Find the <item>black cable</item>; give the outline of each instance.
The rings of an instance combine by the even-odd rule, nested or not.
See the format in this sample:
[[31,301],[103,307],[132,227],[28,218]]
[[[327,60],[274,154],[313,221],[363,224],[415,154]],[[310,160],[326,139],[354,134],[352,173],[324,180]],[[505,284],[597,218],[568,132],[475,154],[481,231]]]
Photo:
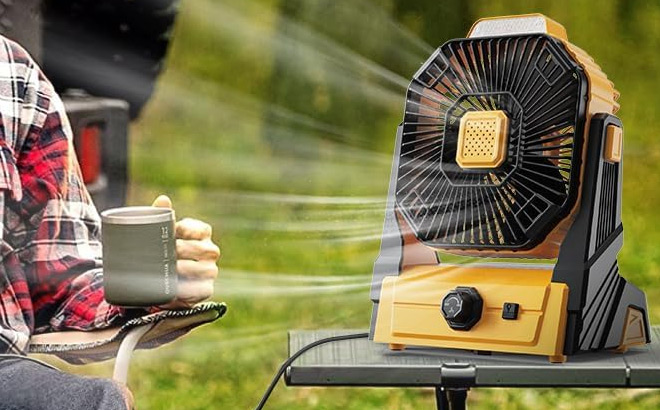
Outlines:
[[318,340],[307,345],[302,348],[295,353],[283,363],[274,377],[259,403],[255,409],[256,410],[262,410],[281,377],[289,366],[300,356],[311,349],[320,345],[331,342],[355,339],[365,338],[369,337],[369,333],[356,333],[358,334],[339,335]]

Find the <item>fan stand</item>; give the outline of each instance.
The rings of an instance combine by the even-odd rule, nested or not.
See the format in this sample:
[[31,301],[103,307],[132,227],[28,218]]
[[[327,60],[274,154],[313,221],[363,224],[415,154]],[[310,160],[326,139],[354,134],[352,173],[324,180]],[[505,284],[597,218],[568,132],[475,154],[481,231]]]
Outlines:
[[566,283],[570,288],[564,353],[569,355],[582,351],[609,349],[624,352],[628,347],[649,343],[650,337],[646,298],[643,292],[619,275],[617,256],[623,245],[623,227],[621,219],[622,181],[622,160],[610,161],[606,150],[611,135],[608,131],[614,128],[622,129],[622,123],[616,116],[608,114],[596,114],[591,119],[585,169],[582,183],[580,208],[561,245],[558,258],[553,273],[553,282]]
[[[373,338],[374,328],[378,310],[378,305],[380,300],[381,286],[383,279],[387,276],[398,275],[405,267],[421,265],[430,265],[435,266],[440,262],[436,252],[421,243],[403,220],[403,218],[396,209],[395,193],[400,154],[400,149],[403,132],[403,126],[401,123],[397,128],[394,157],[390,179],[380,251],[374,265],[372,286],[370,293],[370,297],[373,303],[370,338]],[[392,350],[405,350],[405,344],[390,344]]]
[[[650,342],[646,299],[644,293],[621,277],[618,272],[617,255],[623,244],[621,217],[622,164],[605,160],[604,150],[607,144],[608,126],[622,127],[618,117],[607,114],[593,115],[590,126],[588,150],[585,154],[586,163],[582,182],[580,207],[561,245],[558,259],[552,273],[552,283],[567,284],[569,292],[565,330],[564,355],[570,355],[583,351],[610,349],[622,352],[629,347]],[[371,335],[373,340],[380,301],[382,282],[386,276],[397,276],[407,268],[415,266],[438,266],[439,262],[435,251],[421,243],[415,236],[397,209],[395,198],[396,178],[402,129],[399,125],[387,204],[385,221],[380,253],[375,263],[371,297],[373,304]],[[398,341],[389,345],[392,350],[403,350],[406,346]],[[562,355],[549,356],[551,362],[562,362],[566,357]]]

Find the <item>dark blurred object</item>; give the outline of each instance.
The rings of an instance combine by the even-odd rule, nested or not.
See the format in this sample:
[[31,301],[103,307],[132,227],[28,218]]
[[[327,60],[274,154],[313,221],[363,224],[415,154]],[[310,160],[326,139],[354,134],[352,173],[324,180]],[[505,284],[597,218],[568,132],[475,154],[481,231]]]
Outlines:
[[41,9],[41,0],[0,0],[0,34],[20,43],[37,61],[41,61],[42,38],[41,33],[42,22]]
[[128,102],[121,100],[96,97],[91,96],[80,90],[69,90],[62,96],[74,135],[74,146],[80,165],[83,179],[96,205],[99,210],[122,206],[125,202],[128,177],[127,173],[128,165],[128,146],[127,141],[129,117]]
[[179,0],[16,0],[0,0],[0,34],[18,42],[42,65],[46,75],[62,95],[74,134],[74,145],[85,183],[98,209],[122,206],[125,202],[128,177],[128,119],[135,119],[153,92],[155,81],[161,70],[170,40],[170,35],[177,13]]
[[131,119],[136,118],[152,93],[155,80],[161,70],[170,39],[171,32],[177,13],[179,0],[45,0],[44,5],[43,65],[48,76],[58,90],[62,91],[70,88],[83,89],[93,95],[122,99],[129,103]]

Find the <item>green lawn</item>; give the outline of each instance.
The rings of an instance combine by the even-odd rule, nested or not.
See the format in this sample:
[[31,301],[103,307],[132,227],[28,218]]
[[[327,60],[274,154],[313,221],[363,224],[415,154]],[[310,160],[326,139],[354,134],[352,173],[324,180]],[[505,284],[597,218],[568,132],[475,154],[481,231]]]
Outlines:
[[[660,237],[658,210],[660,195],[660,147],[656,107],[660,107],[659,77],[660,9],[657,3],[619,2],[509,2],[499,1],[459,2],[372,0],[350,1],[184,0],[167,69],[147,110],[131,130],[131,204],[146,204],[162,191],[171,195],[179,216],[194,216],[211,222],[224,254],[215,297],[228,303],[230,309],[224,319],[164,348],[138,354],[130,378],[139,409],[246,409],[254,406],[286,353],[287,329],[344,328],[368,327],[370,313],[369,290],[371,268],[377,252],[396,123],[400,121],[406,81],[436,46],[446,39],[463,35],[477,16],[544,11],[565,24],[571,39],[594,56],[622,92],[620,115],[626,127],[624,200],[625,246],[620,258],[623,275],[648,290],[653,321],[659,321]],[[471,392],[471,409],[589,409],[658,408],[660,395],[650,391],[525,389],[520,391],[487,389]],[[434,408],[432,391],[377,389],[291,389],[278,387],[268,409],[339,409],[346,410]],[[85,374],[109,373],[108,363],[76,369]]]

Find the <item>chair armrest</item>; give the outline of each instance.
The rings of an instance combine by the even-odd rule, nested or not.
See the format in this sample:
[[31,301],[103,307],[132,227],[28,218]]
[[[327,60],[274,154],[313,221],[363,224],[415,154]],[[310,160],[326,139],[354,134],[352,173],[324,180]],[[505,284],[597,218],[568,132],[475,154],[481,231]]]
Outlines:
[[130,320],[121,326],[99,330],[85,331],[64,331],[33,335],[30,341],[29,353],[53,354],[72,364],[83,364],[115,358],[122,340],[134,329],[153,324],[149,331],[144,334],[136,348],[141,349],[150,349],[172,341],[185,334],[197,327],[214,321],[223,316],[226,311],[225,303],[207,302],[186,310],[164,311],[150,314]]

